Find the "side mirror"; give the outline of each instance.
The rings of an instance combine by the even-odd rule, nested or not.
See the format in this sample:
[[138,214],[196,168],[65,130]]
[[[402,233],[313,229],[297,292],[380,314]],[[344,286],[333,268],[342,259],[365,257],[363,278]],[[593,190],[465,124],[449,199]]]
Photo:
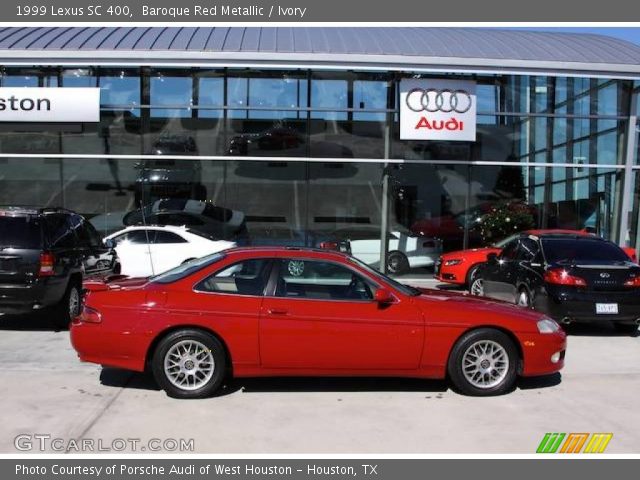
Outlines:
[[487,257],[488,264],[489,263],[497,263],[498,259],[498,255],[495,253],[489,253]]
[[375,291],[374,298],[377,303],[381,305],[387,305],[393,303],[395,299],[391,293],[386,289],[380,288]]
[[111,239],[105,239],[103,242],[106,248],[113,249],[116,247],[116,243],[113,239],[109,238]]

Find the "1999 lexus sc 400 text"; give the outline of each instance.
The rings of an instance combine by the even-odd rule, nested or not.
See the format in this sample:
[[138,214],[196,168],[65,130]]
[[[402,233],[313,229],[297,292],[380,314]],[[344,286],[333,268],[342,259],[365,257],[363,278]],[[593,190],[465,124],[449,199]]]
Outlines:
[[418,289],[397,283],[352,257],[333,251],[294,248],[234,248],[198,259],[154,277],[136,279],[124,278],[85,282],[86,296],[81,314],[72,323],[71,340],[81,360],[138,371],[152,370],[157,382],[171,396],[183,398],[205,397],[215,392],[229,374],[238,377],[273,376],[394,376],[441,379],[448,377],[457,390],[468,395],[494,395],[511,391],[518,376],[536,376],[552,374],[563,368],[566,343],[565,335],[556,322],[539,313],[508,304],[452,293]]

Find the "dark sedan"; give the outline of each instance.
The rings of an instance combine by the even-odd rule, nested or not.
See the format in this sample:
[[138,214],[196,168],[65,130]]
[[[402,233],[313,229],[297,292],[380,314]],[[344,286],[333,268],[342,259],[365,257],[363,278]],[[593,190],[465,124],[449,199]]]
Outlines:
[[472,294],[482,295],[528,307],[543,312],[562,323],[612,321],[620,331],[635,332],[640,321],[640,266],[630,261],[626,253],[616,244],[598,237],[566,234],[531,235],[523,234],[509,242],[498,255],[491,253],[486,264],[482,265],[470,289]]

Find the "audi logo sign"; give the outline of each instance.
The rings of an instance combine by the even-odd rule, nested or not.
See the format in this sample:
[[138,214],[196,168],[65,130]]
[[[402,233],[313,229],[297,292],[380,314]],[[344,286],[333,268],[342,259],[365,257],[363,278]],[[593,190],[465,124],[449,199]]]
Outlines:
[[403,79],[400,83],[400,140],[429,140],[476,141],[476,84],[472,81],[436,79]]
[[59,122],[100,122],[100,88],[64,88],[8,87],[0,89],[0,122],[35,122],[40,123]]

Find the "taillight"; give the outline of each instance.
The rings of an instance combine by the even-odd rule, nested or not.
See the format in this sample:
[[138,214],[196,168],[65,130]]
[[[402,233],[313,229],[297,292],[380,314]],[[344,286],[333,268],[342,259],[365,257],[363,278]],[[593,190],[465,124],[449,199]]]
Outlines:
[[54,270],[55,258],[52,253],[40,253],[40,264],[38,274],[39,277],[45,277],[54,275]]
[[321,249],[334,250],[338,250],[339,246],[337,242],[329,241],[324,241],[326,242],[321,242],[319,245]]
[[544,277],[544,281],[551,284],[570,286],[584,287],[587,285],[585,279],[569,274],[565,269],[559,268],[554,268],[546,271]]
[[100,313],[96,310],[86,306],[84,306],[78,318],[79,321],[85,323],[102,323],[102,318]]
[[626,287],[639,288],[640,288],[640,276],[636,276],[638,277],[634,277],[626,281],[624,284]]

